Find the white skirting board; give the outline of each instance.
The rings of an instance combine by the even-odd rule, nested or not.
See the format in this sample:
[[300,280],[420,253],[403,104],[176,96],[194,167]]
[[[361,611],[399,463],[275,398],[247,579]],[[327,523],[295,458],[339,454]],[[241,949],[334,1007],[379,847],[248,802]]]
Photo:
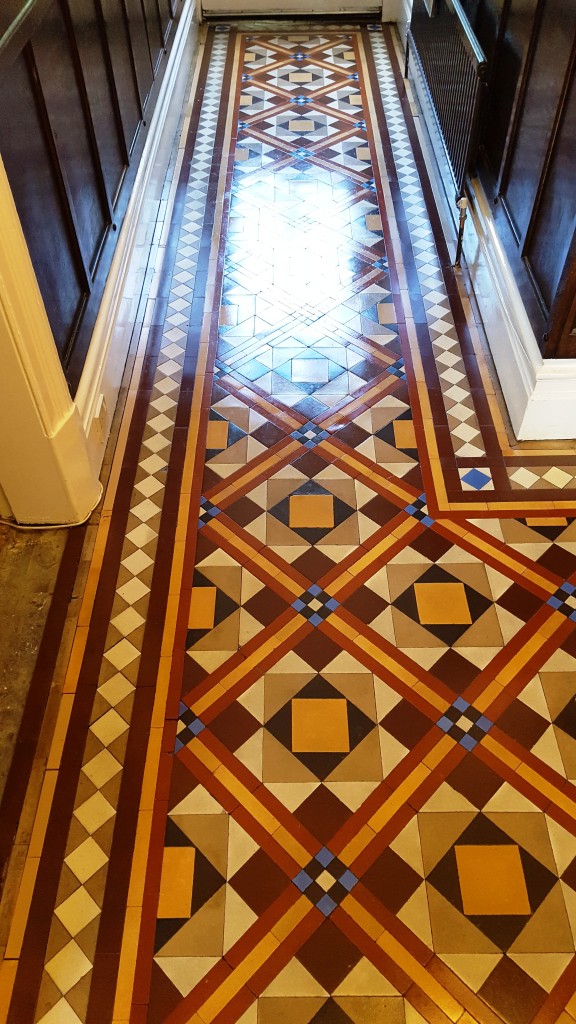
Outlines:
[[[468,191],[470,206],[464,236],[464,254],[466,266],[482,318],[484,329],[514,433],[518,440],[576,440],[576,359],[543,359],[511,268],[498,235],[491,209],[479,180],[474,178]],[[455,253],[458,211],[455,204],[448,201],[440,176],[437,156],[433,156],[427,128],[417,112],[415,120],[438,208],[450,249]],[[421,108],[427,105],[416,78],[409,79],[408,90],[415,89]],[[442,152],[439,143],[434,153]]]
[[382,0],[382,22],[393,22],[397,23],[401,35],[404,41],[406,27],[410,20],[412,8],[412,0]]
[[576,359],[543,359],[529,321],[510,267],[497,234],[490,208],[479,182],[475,181],[471,201],[469,227],[466,232],[464,250],[468,269],[482,316],[491,353],[516,437],[520,440],[568,440],[576,438]]
[[189,32],[195,13],[195,0],[185,0],[153,115],[147,129],[147,137],[118,240],[75,400],[88,441],[92,463],[98,473],[101,466],[114,412],[119,394],[130,341],[130,325],[119,323],[121,307],[130,268],[130,262],[145,206],[147,187],[151,181],[160,144],[163,127],[176,83]]

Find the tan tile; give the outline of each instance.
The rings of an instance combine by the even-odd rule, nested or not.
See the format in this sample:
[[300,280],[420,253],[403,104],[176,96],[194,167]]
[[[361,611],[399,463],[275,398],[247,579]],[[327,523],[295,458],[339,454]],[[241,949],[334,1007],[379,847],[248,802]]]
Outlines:
[[314,121],[307,119],[295,119],[288,122],[288,130],[295,133],[310,132],[314,130]]

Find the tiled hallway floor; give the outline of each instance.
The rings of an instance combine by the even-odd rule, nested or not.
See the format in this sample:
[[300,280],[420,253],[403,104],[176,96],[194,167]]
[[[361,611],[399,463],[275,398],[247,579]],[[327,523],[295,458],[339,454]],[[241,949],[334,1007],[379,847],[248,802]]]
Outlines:
[[460,296],[430,194],[390,31],[379,26],[311,25],[211,28],[207,34],[154,311],[130,395],[93,556],[0,977],[0,1017],[12,1024],[422,1024],[569,1024],[576,1019],[576,583],[576,456],[509,445],[468,302]]

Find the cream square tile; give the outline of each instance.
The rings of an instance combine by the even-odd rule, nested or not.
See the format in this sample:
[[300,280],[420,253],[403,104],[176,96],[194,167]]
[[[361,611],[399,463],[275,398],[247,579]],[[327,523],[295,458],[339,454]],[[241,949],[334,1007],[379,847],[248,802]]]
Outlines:
[[128,726],[124,720],[114,709],[110,709],[90,726],[90,730],[106,747],[125,732]]
[[98,689],[99,694],[112,706],[116,705],[135,689],[134,685],[130,682],[120,673],[117,673],[101,685]]
[[[160,451],[168,447],[171,442],[161,435],[154,435],[144,441],[143,445],[151,451],[156,454]],[[176,388],[180,385],[170,378],[166,378],[154,386],[161,390],[162,385],[166,386],[170,385]],[[166,461],[163,459],[159,466],[159,469],[166,465]],[[157,470],[147,470],[152,473]],[[142,461],[140,465],[144,468]]]
[[140,467],[148,474],[152,475],[162,470],[166,467],[167,463],[166,459],[162,458],[156,453],[146,458],[139,463]]
[[117,615],[111,620],[112,625],[121,633],[126,637],[139,627],[145,620],[134,608],[130,607]]
[[[153,560],[144,552],[139,550],[134,552],[130,555],[123,559],[122,564],[128,571],[136,576],[140,573],[146,570],[149,566],[153,564]],[[119,592],[125,588],[121,588],[118,592],[123,599],[128,601],[130,598],[124,596],[124,594]],[[132,582],[142,582],[140,581],[129,581]]]
[[82,1020],[72,1008],[65,998],[61,998],[50,1010],[50,1011],[38,1019],[38,1024],[82,1024]]
[[80,806],[73,813],[91,836],[96,831],[115,814],[114,809],[101,793],[97,792]]
[[128,640],[124,639],[116,644],[113,648],[106,652],[105,656],[110,663],[120,671],[124,668],[139,656],[139,652]]
[[46,970],[61,993],[65,994],[83,977],[88,973],[92,966],[90,962],[76,942],[72,940],[54,957],[46,965]]
[[161,413],[164,413],[171,409],[175,408],[177,403],[167,395],[164,395],[151,402],[151,406]]
[[65,862],[81,883],[85,883],[89,879],[108,861],[107,857],[92,837],[88,837],[84,842],[65,858]]
[[100,908],[85,888],[81,887],[55,909],[55,914],[73,938],[100,913]]
[[[144,596],[150,592],[150,588],[145,585],[139,578],[135,577],[129,581],[117,590],[117,594],[125,601],[131,605],[141,600]],[[148,564],[152,564],[151,560],[144,556],[147,560]]]
[[135,485],[136,489],[147,498],[151,497],[159,491],[163,489],[164,485],[161,481],[158,481],[155,477],[149,476]]
[[160,506],[153,502],[151,499],[148,498],[131,508],[131,512],[144,523],[158,514],[160,510]]
[[100,789],[121,771],[121,766],[114,756],[107,750],[105,749],[89,761],[83,768],[83,772],[93,783],[96,787]]
[[143,547],[157,538],[157,533],[152,529],[144,524],[142,524],[135,528],[127,534],[127,538],[138,547]]

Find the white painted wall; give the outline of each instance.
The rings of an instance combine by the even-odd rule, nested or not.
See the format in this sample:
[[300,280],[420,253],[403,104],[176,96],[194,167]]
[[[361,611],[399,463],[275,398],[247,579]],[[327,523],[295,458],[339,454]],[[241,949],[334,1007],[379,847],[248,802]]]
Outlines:
[[90,459],[80,416],[68,390],[4,166],[0,158],[0,206],[2,225],[0,236],[0,435],[0,490],[2,495],[1,512],[8,513],[20,524],[70,524],[84,522],[99,501],[102,488]]

